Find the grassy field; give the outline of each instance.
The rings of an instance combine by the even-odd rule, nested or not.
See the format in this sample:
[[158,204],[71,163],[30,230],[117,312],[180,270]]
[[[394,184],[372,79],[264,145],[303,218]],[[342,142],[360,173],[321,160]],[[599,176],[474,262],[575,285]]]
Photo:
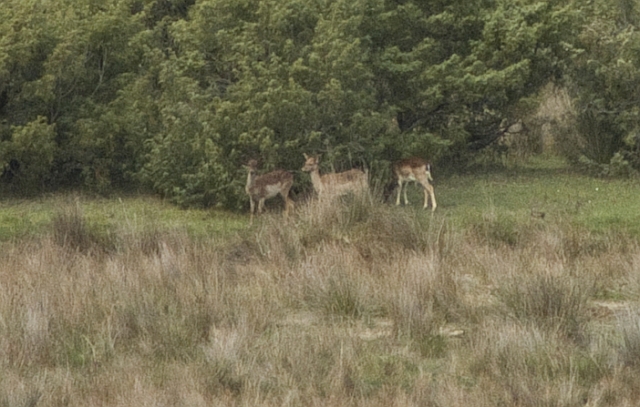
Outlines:
[[50,231],[54,218],[70,209],[77,210],[90,228],[97,232],[109,234],[121,229],[126,229],[132,232],[138,232],[152,228],[165,231],[182,231],[193,237],[226,236],[230,233],[246,229],[246,217],[240,214],[192,209],[180,209],[158,198],[147,196],[143,197],[99,198],[89,198],[76,194],[69,195],[52,195],[30,200],[8,199],[0,202],[0,242],[31,236],[40,236]]
[[414,206],[398,208],[355,196],[334,204],[301,201],[288,219],[273,211],[249,226],[247,215],[203,210],[180,210],[154,197],[97,199],[80,196],[52,196],[26,201],[8,199],[0,202],[0,406],[212,406],[631,406],[640,404],[640,186],[637,181],[597,179],[574,174],[560,163],[547,160],[526,167],[436,178],[437,212],[422,211],[419,190],[410,193]]

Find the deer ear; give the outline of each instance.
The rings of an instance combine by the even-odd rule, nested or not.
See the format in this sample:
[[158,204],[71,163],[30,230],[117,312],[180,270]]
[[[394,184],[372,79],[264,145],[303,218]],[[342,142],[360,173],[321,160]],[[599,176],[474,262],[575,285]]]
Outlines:
[[306,159],[310,158],[309,157],[306,153],[303,153],[303,154],[305,158]]

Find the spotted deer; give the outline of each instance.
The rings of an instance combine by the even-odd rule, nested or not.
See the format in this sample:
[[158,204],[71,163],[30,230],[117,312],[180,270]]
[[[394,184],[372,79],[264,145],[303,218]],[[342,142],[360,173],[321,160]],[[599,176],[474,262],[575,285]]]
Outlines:
[[250,221],[253,222],[256,201],[258,204],[258,216],[263,212],[265,201],[279,194],[282,196],[285,202],[285,214],[288,214],[289,210],[293,205],[293,201],[289,197],[289,192],[293,183],[293,175],[289,172],[282,170],[276,170],[263,175],[257,175],[257,160],[250,160],[247,166],[248,172],[247,181],[245,190],[250,199]]
[[431,164],[421,158],[413,157],[394,162],[392,169],[399,187],[396,201],[396,205],[400,205],[400,197],[404,186],[404,202],[406,206],[409,203],[407,198],[406,185],[408,182],[413,181],[421,185],[424,191],[424,203],[423,208],[427,210],[430,199],[432,206],[434,212],[437,206],[433,187],[429,181],[433,181],[431,173]]
[[350,192],[356,193],[360,193],[368,190],[368,174],[360,169],[352,169],[344,172],[336,173],[329,173],[320,175],[319,170],[319,160],[320,156],[310,156],[304,153],[305,163],[301,171],[309,172],[313,186],[319,198],[335,197],[344,195]]

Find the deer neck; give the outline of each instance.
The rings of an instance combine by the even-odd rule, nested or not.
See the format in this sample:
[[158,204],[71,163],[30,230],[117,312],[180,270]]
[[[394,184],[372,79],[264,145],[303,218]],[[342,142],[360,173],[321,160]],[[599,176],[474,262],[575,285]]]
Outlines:
[[323,189],[323,185],[321,177],[319,173],[319,169],[315,168],[314,170],[310,171],[310,175],[312,183],[316,192],[320,193]]
[[250,195],[251,194],[251,190],[254,185],[255,181],[255,175],[251,172],[253,171],[249,171],[247,176],[247,180],[245,188],[246,193]]

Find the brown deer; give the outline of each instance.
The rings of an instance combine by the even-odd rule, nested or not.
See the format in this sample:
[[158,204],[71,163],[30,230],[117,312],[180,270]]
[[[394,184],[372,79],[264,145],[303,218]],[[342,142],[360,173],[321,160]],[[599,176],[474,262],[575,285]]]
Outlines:
[[368,174],[360,169],[353,169],[339,173],[331,173],[320,175],[319,170],[319,156],[310,156],[304,153],[305,163],[301,171],[309,172],[313,186],[319,198],[334,197],[344,195],[350,192],[356,193],[365,192],[368,188]]
[[[416,182],[421,185],[424,190],[424,210],[428,207],[430,198],[432,205],[432,211],[435,211],[437,205],[433,187],[429,181],[433,181],[431,173],[431,164],[421,158],[413,157],[394,162],[392,169],[399,186],[396,202],[396,205],[400,205],[400,198],[402,191],[404,185],[411,181]],[[409,203],[407,198],[406,185],[404,191],[404,202],[406,206]]]
[[289,172],[282,170],[278,170],[259,176],[257,174],[257,160],[250,160],[247,166],[248,174],[245,190],[250,199],[250,221],[253,222],[255,207],[255,203],[258,202],[258,216],[263,212],[265,200],[274,197],[279,194],[282,196],[285,202],[285,214],[288,214],[289,210],[293,205],[293,201],[289,197],[289,192],[293,183],[293,175]]

